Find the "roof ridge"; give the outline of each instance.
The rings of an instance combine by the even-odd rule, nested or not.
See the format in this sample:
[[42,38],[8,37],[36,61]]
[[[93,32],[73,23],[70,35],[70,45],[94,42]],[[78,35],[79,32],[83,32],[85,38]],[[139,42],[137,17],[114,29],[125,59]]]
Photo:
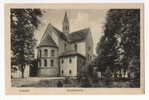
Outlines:
[[62,33],[64,32],[61,31],[53,25],[51,24],[52,27]]
[[71,32],[70,34],[77,32],[79,32],[85,30],[89,30],[90,28],[88,26],[87,28],[83,28],[79,30]]

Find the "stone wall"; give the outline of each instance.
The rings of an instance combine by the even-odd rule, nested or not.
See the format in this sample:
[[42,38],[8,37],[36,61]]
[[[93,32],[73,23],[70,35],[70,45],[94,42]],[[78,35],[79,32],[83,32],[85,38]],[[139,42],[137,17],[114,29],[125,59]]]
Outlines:
[[[59,71],[58,60],[58,49],[54,47],[40,47],[38,50],[38,51],[41,50],[41,54],[41,56],[39,56],[40,54],[38,54],[38,59],[39,57],[38,65],[39,70],[38,75],[39,76],[55,76],[56,77],[57,76]],[[47,51],[47,55],[44,54],[44,50],[46,49]],[[52,55],[52,50],[54,50],[54,55]],[[45,64],[45,60],[46,60],[47,64]],[[53,60],[53,64],[52,64],[51,60]],[[40,52],[37,52],[39,53],[40,53]]]
[[58,74],[58,68],[40,68],[38,74],[39,77],[54,77],[58,76],[59,72]]

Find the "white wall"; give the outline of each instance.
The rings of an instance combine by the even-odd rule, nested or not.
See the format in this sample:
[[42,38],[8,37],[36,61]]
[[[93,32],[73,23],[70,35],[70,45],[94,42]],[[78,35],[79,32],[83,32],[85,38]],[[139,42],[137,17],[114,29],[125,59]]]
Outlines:
[[[86,54],[87,60],[89,63],[92,59],[93,61],[93,47],[94,49],[93,45],[93,41],[92,36],[90,30],[89,32],[86,39]],[[90,46],[90,50],[89,48]]]
[[[69,57],[61,58],[60,61],[60,75],[62,75],[62,69],[64,73],[63,72],[63,76],[77,76],[77,56],[72,56],[74,57]],[[69,58],[71,58],[72,62],[70,64],[69,62]],[[69,70],[71,70],[71,75],[69,74]],[[63,63],[62,65],[62,58],[64,62]]]
[[78,43],[77,44],[77,52],[83,55],[84,56],[86,56],[86,49],[85,45],[86,47],[85,42],[80,42]]
[[[51,76],[52,77],[56,77],[57,76],[59,71],[58,66],[58,49],[54,47],[41,47],[38,49],[42,51],[41,54],[40,60],[41,62],[41,67],[39,63],[38,64],[39,69],[40,67],[38,75],[40,76],[47,77],[47,76],[50,77]],[[48,51],[47,55],[44,54],[44,50],[47,49]],[[47,66],[44,65],[44,61],[46,58],[47,62]],[[52,50],[56,51],[54,52],[54,56],[52,56],[51,50]],[[54,61],[53,66],[51,66],[51,60],[53,60]]]

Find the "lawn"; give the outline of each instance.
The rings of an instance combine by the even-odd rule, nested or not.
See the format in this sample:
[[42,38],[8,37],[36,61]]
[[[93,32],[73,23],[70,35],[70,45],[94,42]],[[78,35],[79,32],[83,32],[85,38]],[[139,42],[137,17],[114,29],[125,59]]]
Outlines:
[[58,82],[61,82],[62,84],[62,86],[59,86],[60,87],[90,87],[99,88],[97,87],[102,88],[114,88],[119,87],[117,88],[123,87],[128,88],[126,87],[130,87],[130,82],[126,81],[127,82],[108,82],[108,83],[103,81],[99,81],[95,83],[90,83],[90,84],[87,82],[79,82],[75,79],[71,79],[67,80],[63,77],[47,78],[35,77],[37,78],[18,78],[12,79],[12,87],[58,87],[58,85]]

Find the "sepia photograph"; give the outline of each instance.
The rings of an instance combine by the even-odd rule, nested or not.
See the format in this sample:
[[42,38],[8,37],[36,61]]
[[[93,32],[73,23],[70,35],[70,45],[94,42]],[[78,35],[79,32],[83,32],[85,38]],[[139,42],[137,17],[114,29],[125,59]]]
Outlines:
[[[5,24],[6,22],[5,29],[6,35],[5,35],[6,63],[6,90],[8,94],[21,93],[30,93],[36,94],[38,89],[38,94],[43,93],[47,94],[50,93],[80,93],[78,94],[88,93],[92,94],[98,93],[117,93],[121,91],[120,93],[144,93],[144,70],[143,61],[144,57],[143,52],[143,4],[85,4],[80,5],[74,4],[75,5],[70,4],[48,5],[27,5],[7,4],[5,8],[5,17],[6,15]],[[58,89],[63,89],[63,91]],[[51,90],[51,92],[47,92]],[[111,92],[109,92],[111,88]]]

